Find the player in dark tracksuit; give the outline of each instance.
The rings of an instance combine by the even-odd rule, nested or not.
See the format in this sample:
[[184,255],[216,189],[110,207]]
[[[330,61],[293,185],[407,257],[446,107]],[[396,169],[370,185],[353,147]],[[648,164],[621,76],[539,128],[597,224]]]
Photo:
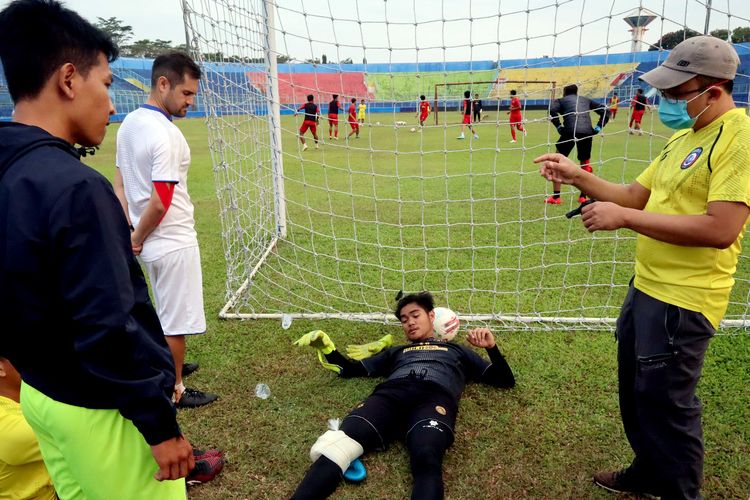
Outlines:
[[474,99],[472,103],[473,117],[473,122],[481,122],[482,102],[480,98],[478,93],[474,93]]
[[[325,335],[325,341],[320,336],[317,345],[312,338],[304,343],[317,348],[325,357],[327,368],[337,368],[341,377],[384,376],[388,379],[376,387],[372,394],[343,420],[336,447],[318,457],[291,498],[296,500],[326,498],[336,489],[349,462],[360,454],[383,449],[394,439],[403,439],[409,451],[413,479],[412,499],[443,499],[442,461],[445,451],[452,444],[459,400],[467,381],[476,381],[499,387],[513,387],[515,383],[512,371],[497,347],[492,334],[487,328],[476,328],[469,333],[468,340],[473,346],[486,348],[491,364],[467,347],[433,338],[434,309],[432,296],[427,292],[405,296],[399,301],[396,310],[409,343],[405,345],[390,347],[370,358],[357,362],[342,356],[323,332],[310,332]],[[336,450],[353,446],[359,449],[342,461],[334,462],[329,456],[336,458]],[[325,438],[324,434],[313,449]]]
[[[582,169],[592,173],[590,162],[593,136],[601,131],[609,119],[606,106],[590,99],[577,94],[578,90],[577,85],[569,85],[563,88],[563,97],[552,102],[550,109],[551,121],[560,134],[556,147],[557,152],[567,156],[572,152],[573,147],[577,146],[577,156]],[[560,183],[553,183],[554,194],[546,199],[546,203],[555,204],[560,204]],[[600,116],[596,126],[592,125],[590,114],[591,110]],[[586,201],[586,193],[581,192],[578,202],[582,203]],[[559,120],[562,115],[562,124]]]

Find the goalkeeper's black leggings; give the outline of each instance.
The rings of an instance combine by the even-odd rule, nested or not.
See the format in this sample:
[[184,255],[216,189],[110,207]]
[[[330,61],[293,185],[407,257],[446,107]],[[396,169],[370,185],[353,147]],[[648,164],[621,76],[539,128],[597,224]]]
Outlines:
[[[442,463],[445,452],[453,440],[452,430],[445,424],[431,420],[424,420],[416,424],[406,435],[406,444],[409,451],[413,481],[412,500],[434,500],[444,498],[444,486],[442,476]],[[292,500],[316,500],[325,499],[335,491],[342,479],[341,469],[328,458],[321,456],[310,468],[295,492],[292,496]],[[362,445],[365,453],[382,448],[383,440],[373,427],[361,418],[348,418],[343,421],[341,428],[347,435]]]

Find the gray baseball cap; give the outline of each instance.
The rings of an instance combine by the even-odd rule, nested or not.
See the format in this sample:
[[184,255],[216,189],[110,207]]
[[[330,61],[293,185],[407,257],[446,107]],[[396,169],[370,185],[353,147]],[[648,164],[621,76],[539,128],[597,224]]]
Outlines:
[[685,40],[677,45],[670,53],[666,61],[658,67],[642,75],[640,79],[657,89],[670,89],[683,83],[698,75],[706,76],[729,80],[734,80],[740,61],[735,49],[730,43],[712,36],[696,36]]

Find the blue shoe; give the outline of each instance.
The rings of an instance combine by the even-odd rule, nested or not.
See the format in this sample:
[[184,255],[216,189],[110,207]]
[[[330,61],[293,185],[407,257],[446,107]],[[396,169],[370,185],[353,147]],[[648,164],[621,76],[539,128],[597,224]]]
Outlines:
[[343,475],[346,480],[352,482],[358,483],[363,481],[366,477],[366,470],[361,460],[356,458],[349,466]]

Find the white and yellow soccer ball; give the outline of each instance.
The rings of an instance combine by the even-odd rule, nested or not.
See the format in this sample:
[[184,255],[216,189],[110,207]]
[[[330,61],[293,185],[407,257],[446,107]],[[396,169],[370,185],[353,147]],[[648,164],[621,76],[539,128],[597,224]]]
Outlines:
[[448,341],[452,340],[458,332],[460,325],[459,319],[455,312],[448,308],[441,307],[434,308],[435,317],[433,323],[434,335],[437,340]]
[[410,132],[416,132],[416,128],[414,127],[413,126],[410,130]]

